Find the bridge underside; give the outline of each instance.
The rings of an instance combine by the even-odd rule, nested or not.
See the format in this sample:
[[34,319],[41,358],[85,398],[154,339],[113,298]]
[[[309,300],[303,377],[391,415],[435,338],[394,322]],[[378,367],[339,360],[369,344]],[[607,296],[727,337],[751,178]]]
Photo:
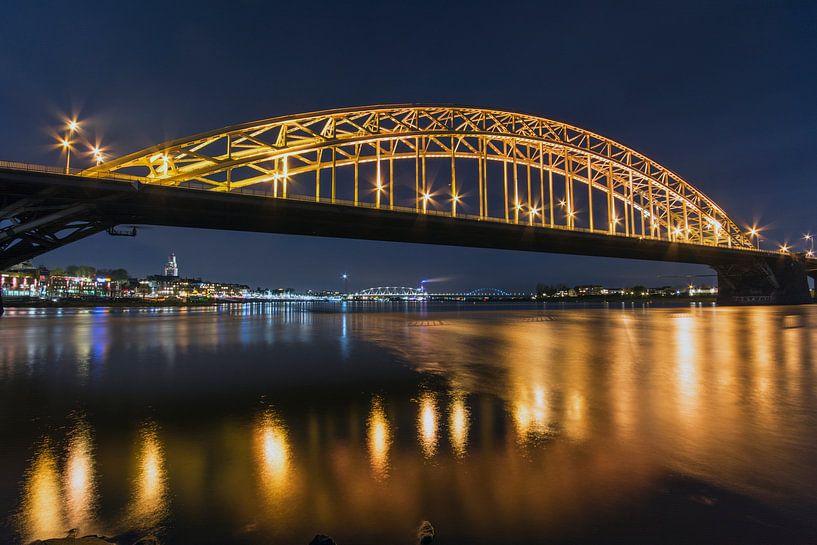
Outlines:
[[52,174],[0,169],[0,270],[119,224],[138,224],[247,231],[464,246],[703,264],[711,266],[718,272],[721,302],[725,304],[797,304],[811,302],[806,274],[815,274],[799,256],[704,246],[562,229],[550,229],[458,218],[302,201],[266,198],[232,193],[218,193]]

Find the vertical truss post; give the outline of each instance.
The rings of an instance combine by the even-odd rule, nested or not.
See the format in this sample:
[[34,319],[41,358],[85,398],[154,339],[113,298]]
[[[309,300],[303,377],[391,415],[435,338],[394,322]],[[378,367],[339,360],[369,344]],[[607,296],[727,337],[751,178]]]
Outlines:
[[517,225],[519,221],[519,213],[520,205],[518,191],[518,176],[517,153],[517,144],[516,140],[513,140],[511,149],[512,157],[513,178],[514,192],[514,221]]
[[273,184],[273,197],[276,198],[278,197],[278,193],[279,165],[279,159],[275,159],[274,163]]
[[397,143],[396,139],[391,141],[391,152],[389,160],[389,209],[393,211],[394,205],[394,156]]
[[625,233],[628,237],[631,233],[630,226],[630,213],[629,200],[631,197],[632,186],[631,173],[630,174],[630,178],[625,187],[624,200],[624,219]]
[[644,210],[645,212],[643,193],[639,192],[640,215],[641,233],[640,231],[641,236],[645,236],[646,232],[645,225],[645,217]]
[[483,180],[483,162],[482,157],[483,139],[479,136],[478,143],[478,153],[477,157],[478,169],[478,186],[479,208],[479,215],[480,219],[484,219],[484,203]]
[[336,148],[332,146],[332,155],[331,178],[331,202],[334,204],[336,201]]
[[544,181],[544,167],[543,160],[544,152],[543,145],[544,144],[540,143],[539,156],[539,173],[540,189],[539,198],[541,206],[540,209],[541,225],[545,227],[545,204]]
[[381,149],[380,142],[379,139],[376,143],[376,208],[380,209],[382,188],[381,167]]
[[684,229],[684,237],[685,241],[689,241],[689,226],[688,217],[687,202],[685,197],[682,202],[683,213]]
[[422,147],[423,147],[421,160],[422,172],[421,184],[423,196],[424,206],[424,213],[427,208],[427,200],[426,195],[430,193],[427,184],[426,153],[427,155],[428,140],[423,136],[422,143]]
[[594,229],[593,206],[592,191],[593,180],[592,173],[590,156],[588,155],[586,163],[587,174],[588,196],[589,218],[589,228],[592,233]]
[[[226,140],[227,154],[227,158],[228,162],[232,161],[232,136],[228,133]],[[230,192],[232,188],[231,186],[232,176],[232,167],[229,167],[226,171],[226,180],[227,192]]]
[[531,223],[533,214],[532,212],[533,208],[532,204],[531,185],[531,147],[528,145],[526,145],[527,167],[527,202],[529,218],[529,223]]
[[607,209],[608,231],[611,235],[615,233],[614,204],[613,195],[614,188],[613,187],[613,170],[612,163],[608,163],[607,184],[608,191],[607,192]]
[[553,227],[555,223],[554,197],[553,186],[553,161],[552,152],[549,148],[548,155],[548,181],[549,203],[549,213],[550,227]]
[[674,241],[674,236],[672,222],[672,218],[670,204],[670,190],[668,181],[665,175],[662,180],[665,185],[666,190],[665,194],[666,210],[666,217],[667,239],[669,241]]
[[455,146],[454,136],[452,134],[451,139],[451,183],[452,205],[452,216],[456,217],[457,202],[459,198],[457,191],[456,178],[456,169]]
[[505,223],[509,222],[508,201],[508,186],[507,163],[507,141],[503,140],[503,157],[502,161],[503,167],[503,176],[504,198],[504,209]]
[[420,197],[420,142],[419,137],[415,137],[415,211],[419,211]]
[[489,215],[488,198],[488,163],[487,156],[488,140],[482,137],[483,143],[483,151],[482,155],[483,169],[483,179],[484,207],[483,212],[486,219]]
[[631,170],[629,173],[629,194],[630,216],[630,234],[634,236],[636,233],[635,221],[635,217],[636,213],[634,203],[634,190],[632,172]]
[[288,156],[284,156],[283,159],[283,198],[286,199],[288,190]]
[[323,149],[318,149],[316,153],[317,154],[316,159],[317,164],[316,167],[315,193],[315,201],[320,203],[320,183],[321,165],[322,155]]
[[564,154],[564,164],[565,184],[565,188],[567,212],[567,228],[574,228],[574,213],[572,207],[573,206],[572,199],[572,182],[571,165],[568,151],[565,147]]
[[649,208],[650,230],[650,236],[655,238],[655,231],[657,224],[654,211],[654,199],[652,178],[647,177],[648,185],[648,194]]
[[355,144],[354,171],[354,178],[353,182],[354,186],[353,192],[354,200],[354,206],[359,206],[359,160],[361,148],[360,144]]

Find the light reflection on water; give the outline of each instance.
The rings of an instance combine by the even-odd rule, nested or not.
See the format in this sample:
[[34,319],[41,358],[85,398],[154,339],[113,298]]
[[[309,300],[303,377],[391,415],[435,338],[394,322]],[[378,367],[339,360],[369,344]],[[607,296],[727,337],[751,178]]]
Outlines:
[[[368,541],[411,534],[418,520],[428,519],[458,538],[481,544],[499,533],[515,540],[546,533],[569,536],[592,513],[614,510],[658,489],[663,475],[682,475],[783,508],[817,515],[817,465],[812,454],[817,446],[817,374],[812,356],[817,348],[817,310],[758,308],[478,312],[439,313],[439,320],[419,321],[413,313],[341,314],[295,310],[174,314],[13,316],[0,330],[0,379],[4,433],[24,448],[8,450],[27,469],[5,478],[22,483],[14,495],[0,496],[23,541],[61,536],[70,528],[111,535],[133,529],[164,532],[179,544],[203,539],[201,520],[212,520],[205,535],[256,543],[286,543],[320,531],[331,533],[339,542]],[[34,386],[48,389],[49,402],[44,407],[15,392]],[[56,334],[64,341],[58,351],[44,340]],[[64,422],[62,415],[79,408],[84,414]],[[87,350],[96,338],[105,348]]]
[[135,456],[135,477],[131,480],[132,497],[126,520],[127,526],[135,528],[153,528],[159,526],[167,515],[168,503],[168,489],[164,449],[159,437],[157,426],[150,422],[142,425],[138,432],[138,438],[133,449]]
[[375,476],[380,480],[387,478],[389,471],[389,451],[391,447],[392,440],[391,436],[392,434],[388,419],[382,406],[382,401],[378,395],[372,398],[371,407],[367,423],[367,441],[371,462],[372,470]]

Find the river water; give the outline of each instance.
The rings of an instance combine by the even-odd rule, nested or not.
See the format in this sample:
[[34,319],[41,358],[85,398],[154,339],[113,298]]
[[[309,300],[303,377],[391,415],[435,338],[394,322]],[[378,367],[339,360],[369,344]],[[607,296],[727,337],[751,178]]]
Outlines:
[[435,525],[438,543],[815,543],[817,512],[817,307],[759,307],[749,308],[612,306],[604,308],[386,305],[366,307],[284,304],[181,309],[8,310],[0,322],[0,477],[0,543],[18,543],[64,535],[68,529],[131,539],[150,532],[169,544],[226,543],[306,544],[317,532],[331,535],[339,544],[416,543],[415,531],[423,519]]

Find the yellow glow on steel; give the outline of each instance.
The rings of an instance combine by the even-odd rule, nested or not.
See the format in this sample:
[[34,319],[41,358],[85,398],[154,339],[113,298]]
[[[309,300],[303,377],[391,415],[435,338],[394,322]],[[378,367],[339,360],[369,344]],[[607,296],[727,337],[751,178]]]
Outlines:
[[[388,186],[393,187],[394,163],[401,160],[414,165],[415,193],[410,206],[389,202],[389,210],[428,208],[427,162],[450,160],[452,179],[458,162],[499,162],[504,167],[536,169],[565,180],[567,193],[558,205],[567,211],[567,223],[538,226],[607,232],[592,226],[602,200],[593,198],[593,193],[607,193],[607,224],[622,221],[611,217],[614,210],[623,208],[627,236],[677,241],[678,235],[673,229],[681,217],[684,223],[683,243],[725,245],[735,248],[753,248],[752,240],[714,202],[677,175],[634,150],[592,132],[557,121],[503,110],[439,105],[384,105],[332,110],[261,120],[169,142],[103,163],[82,172],[90,176],[120,175],[129,180],[218,191],[237,191],[261,184],[283,182],[283,197],[287,199],[290,184],[306,173],[320,179],[320,172],[330,169],[334,205],[349,205],[335,199],[335,183],[349,184],[353,176],[336,176],[336,170],[353,168],[357,174],[364,165],[377,166],[375,201]],[[486,195],[501,196],[498,179],[487,177],[481,169],[477,180],[462,179],[450,188],[461,197],[454,198],[448,214],[458,215],[458,204],[470,204],[460,185],[471,183],[479,187],[480,204],[473,219],[518,222],[518,212],[527,207],[515,196],[502,206],[490,206]],[[576,212],[572,188],[575,183],[588,188],[588,209]],[[319,200],[318,183],[291,186],[304,194],[293,194],[291,198]],[[515,218],[488,214],[516,206]],[[389,184],[379,177],[382,162],[389,164]],[[572,170],[575,164],[587,165],[585,172]],[[354,206],[371,204],[360,201],[356,189]],[[554,198],[551,182],[548,196],[551,203]],[[649,218],[651,229],[645,229],[644,218]],[[485,132],[486,119],[491,124],[489,133]],[[316,195],[306,195],[314,185]],[[598,182],[610,178],[610,184]]]

